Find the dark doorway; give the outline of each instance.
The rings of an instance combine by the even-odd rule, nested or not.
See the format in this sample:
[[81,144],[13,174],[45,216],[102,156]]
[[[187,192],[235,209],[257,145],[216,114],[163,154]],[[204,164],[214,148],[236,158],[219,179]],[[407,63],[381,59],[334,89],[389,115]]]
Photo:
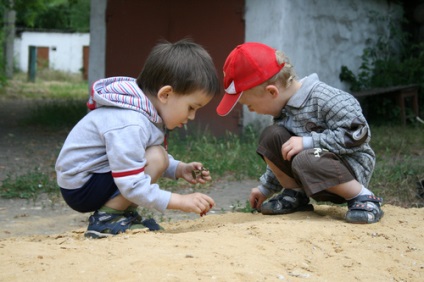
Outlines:
[[[189,37],[206,48],[213,58],[222,82],[222,68],[226,57],[235,46],[244,42],[244,0],[227,0],[223,1],[211,0],[158,0],[154,1],[148,0],[108,0],[106,19],[107,28],[106,37],[106,76],[127,76],[136,77],[141,70],[145,59],[152,48],[159,40],[164,39],[172,42]],[[239,104],[228,117],[219,117],[215,110],[222,96],[219,96],[211,101],[207,106],[199,111],[194,122],[189,123],[188,131],[209,132],[216,136],[223,136],[227,130],[237,134],[241,131],[242,108]]]

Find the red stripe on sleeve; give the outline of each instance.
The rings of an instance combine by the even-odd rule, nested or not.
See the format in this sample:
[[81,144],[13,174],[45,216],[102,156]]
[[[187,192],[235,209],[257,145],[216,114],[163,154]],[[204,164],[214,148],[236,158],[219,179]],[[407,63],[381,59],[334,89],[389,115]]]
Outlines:
[[117,172],[112,172],[112,176],[115,178],[124,177],[137,174],[142,172],[144,171],[144,167],[139,169],[129,171]]

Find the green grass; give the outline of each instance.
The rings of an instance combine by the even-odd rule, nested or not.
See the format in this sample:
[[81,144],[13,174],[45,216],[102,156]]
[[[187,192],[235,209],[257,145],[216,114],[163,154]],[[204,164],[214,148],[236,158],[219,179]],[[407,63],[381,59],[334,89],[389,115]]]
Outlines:
[[[424,178],[424,125],[416,123],[406,127],[396,126],[372,126],[372,139],[371,144],[377,156],[377,163],[369,188],[378,195],[384,198],[385,203],[406,207],[420,207],[424,205],[424,200],[417,197],[417,181]],[[187,161],[200,160],[213,174],[214,179],[224,178],[229,180],[258,179],[265,169],[263,161],[256,153],[256,146],[259,133],[249,128],[240,136],[229,133],[221,139],[201,132],[184,136],[172,133],[169,138],[169,151],[176,159]],[[30,99],[44,97],[49,99],[42,101],[36,99],[38,104],[35,108],[26,122],[49,128],[68,126],[72,126],[86,113],[85,102],[87,95],[86,91],[87,87],[86,83],[73,78],[65,79],[61,78],[61,82],[55,81],[42,81],[32,84],[21,80],[9,82],[9,86],[21,83],[20,89],[24,92],[0,93],[5,97],[18,96]],[[4,180],[0,189],[0,196],[7,198],[34,198],[40,193],[59,193],[54,176],[35,167],[32,171],[20,172],[19,176],[11,175]],[[184,180],[175,181],[161,179],[159,184],[164,188],[172,191],[189,185]],[[43,90],[37,95],[27,93],[32,86]],[[240,199],[237,209],[239,210],[246,199]],[[246,211],[251,209],[246,205]]]
[[35,199],[42,193],[46,193],[50,195],[54,195],[56,196],[59,192],[56,182],[53,178],[46,173],[36,168],[32,171],[28,171],[27,173],[18,176],[14,175],[10,175],[4,180],[0,189],[0,197],[11,199],[9,198]]
[[88,83],[82,79],[81,74],[70,74],[47,69],[43,69],[37,73],[37,77],[35,82],[29,82],[26,73],[15,73],[13,80],[9,80],[4,88],[0,88],[0,98],[7,99],[17,99],[30,100],[33,105],[28,116],[22,121],[23,125],[34,125],[48,127],[67,127],[72,126],[87,113],[87,109],[86,104],[89,93]]
[[86,105],[87,97],[83,99],[73,99],[75,98],[57,99],[58,98],[39,101],[34,102],[35,104],[27,118],[23,119],[22,124],[25,125],[31,125],[47,127],[53,128],[70,127],[74,125],[87,113],[87,109]]
[[[383,197],[386,203],[406,207],[419,207],[423,205],[423,200],[416,197],[417,181],[424,178],[424,162],[422,161],[424,153],[424,134],[419,134],[422,128],[416,127],[375,127],[373,131],[373,138],[371,143],[377,155],[377,164],[369,188],[378,195]],[[261,175],[264,169],[263,161],[255,154],[257,135],[251,132],[241,137],[231,134],[221,138],[198,135],[191,135],[184,138],[170,136],[169,151],[176,159],[185,160],[200,160],[211,172],[215,179],[224,177],[229,180],[256,179]],[[40,192],[58,193],[54,176],[49,176],[36,168],[34,170],[20,176],[9,176],[0,188],[0,196],[8,198],[18,197],[23,198],[34,198]],[[183,179],[177,182],[166,179],[160,179],[160,185],[164,188],[172,191],[189,185]],[[393,131],[397,134],[388,134]],[[243,203],[246,199],[240,199]]]
[[418,181],[424,179],[424,125],[417,124],[406,127],[399,126],[393,127],[387,126],[373,127],[372,130],[373,135],[371,144],[377,155],[376,166],[373,176],[371,180],[370,187],[375,193],[384,198],[386,203],[408,207],[414,207],[423,206],[423,199],[419,199],[416,194]]
[[6,86],[1,88],[0,89],[0,98],[40,99],[83,99],[89,96],[89,90],[87,81],[82,80],[81,75],[72,75],[58,71],[44,70],[38,73],[35,82],[29,82],[26,73],[16,73],[13,80],[7,81]]
[[[264,169],[264,163],[260,157],[256,154],[256,147],[258,134],[247,129],[245,133],[241,136],[230,133],[223,137],[219,138],[206,134],[199,133],[181,137],[175,134],[175,136],[171,133],[168,143],[168,151],[176,159],[188,162],[196,160],[202,162],[205,168],[209,169],[215,180],[224,177],[229,180],[238,180],[252,178],[258,178]],[[187,183],[182,179],[177,182],[167,179],[160,179],[159,184],[164,187],[186,187]],[[209,187],[203,185],[199,188]]]
[[233,175],[235,179],[240,179],[248,177],[256,177],[263,169],[263,161],[256,153],[258,134],[250,130],[241,136],[230,133],[223,137],[219,138],[213,136],[201,134],[193,134],[184,138],[176,136],[174,138],[171,136],[168,144],[170,153],[177,159],[186,160],[201,160],[205,167],[219,175],[228,174]]

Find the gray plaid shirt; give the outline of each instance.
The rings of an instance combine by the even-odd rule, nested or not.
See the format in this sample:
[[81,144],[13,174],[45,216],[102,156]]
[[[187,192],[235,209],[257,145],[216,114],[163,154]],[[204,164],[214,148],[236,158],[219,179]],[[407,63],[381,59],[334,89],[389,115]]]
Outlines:
[[[325,149],[338,155],[348,163],[353,171],[357,180],[367,188],[375,165],[375,155],[369,144],[371,136],[369,125],[363,115],[359,102],[351,94],[332,87],[320,81],[316,73],[301,79],[302,86],[291,98],[282,110],[280,117],[274,119],[274,123],[284,126],[289,131],[295,135],[303,137],[304,149],[315,148]],[[264,195],[269,196],[282,190],[282,186],[268,167],[260,179],[261,184],[259,188]]]

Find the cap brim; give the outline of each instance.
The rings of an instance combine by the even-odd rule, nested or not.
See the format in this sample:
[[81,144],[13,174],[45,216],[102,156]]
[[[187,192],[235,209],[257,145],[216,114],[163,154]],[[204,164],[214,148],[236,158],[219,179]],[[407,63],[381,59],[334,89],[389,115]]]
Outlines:
[[224,116],[228,115],[235,106],[240,98],[243,92],[242,92],[235,94],[231,94],[225,93],[224,96],[221,101],[216,110],[218,115],[223,116]]

